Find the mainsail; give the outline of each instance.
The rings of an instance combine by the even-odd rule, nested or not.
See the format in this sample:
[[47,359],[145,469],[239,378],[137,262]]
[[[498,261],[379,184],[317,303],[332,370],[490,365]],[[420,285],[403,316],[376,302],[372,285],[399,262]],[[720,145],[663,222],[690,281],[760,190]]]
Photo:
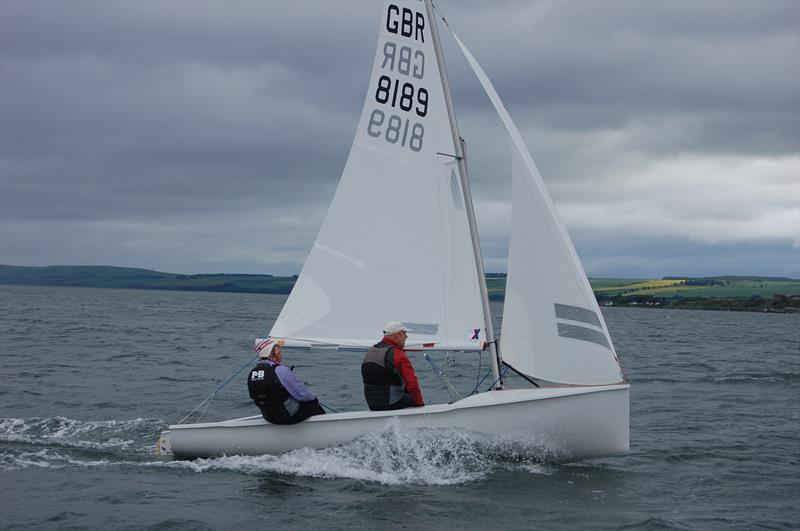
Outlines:
[[489,97],[504,126],[505,138],[512,156],[512,212],[508,270],[501,340],[502,359],[521,372],[549,381],[573,384],[607,384],[624,380],[613,344],[585,273],[567,232],[559,218],[540,174],[520,134],[486,74],[458,37],[451,32]]
[[419,1],[390,2],[384,10],[369,87],[355,138],[335,196],[294,288],[269,335],[295,344],[348,347],[366,347],[376,342],[386,321],[400,320],[412,328],[407,345],[432,349],[479,350],[484,336],[479,282],[465,210],[463,193],[431,31],[432,24]]

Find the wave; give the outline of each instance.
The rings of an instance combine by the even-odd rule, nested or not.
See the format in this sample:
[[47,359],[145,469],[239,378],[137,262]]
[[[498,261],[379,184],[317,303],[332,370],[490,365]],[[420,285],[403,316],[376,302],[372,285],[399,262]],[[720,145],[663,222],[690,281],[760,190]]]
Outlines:
[[732,374],[716,377],[712,379],[712,383],[727,383],[731,384],[756,382],[775,383],[783,382],[792,383],[800,381],[800,373],[796,373],[786,372],[782,373],[778,372],[766,372],[762,373],[744,373]]
[[659,383],[676,384],[693,383],[718,384],[770,383],[788,383],[792,384],[800,381],[800,373],[784,372],[752,372],[732,373],[721,375],[713,374],[719,372],[717,369],[705,373],[695,372],[694,373],[688,372],[680,377],[658,376],[635,376],[634,383],[639,384]]
[[57,469],[69,467],[89,468],[94,467],[106,467],[114,465],[133,464],[120,461],[116,462],[112,459],[83,459],[73,456],[68,452],[51,448],[46,448],[37,450],[13,450],[0,454],[0,469],[7,470],[13,470],[33,467],[49,469]]
[[0,418],[0,442],[21,443],[37,446],[53,446],[78,449],[105,450],[134,450],[137,436],[155,433],[164,425],[163,421],[156,419],[146,419],[91,421],[77,420],[58,416],[50,418],[33,417],[29,418]]
[[630,524],[619,527],[620,530],[628,530],[628,529],[640,531],[657,530],[693,530],[697,528],[676,519],[663,518],[659,517],[649,517]]

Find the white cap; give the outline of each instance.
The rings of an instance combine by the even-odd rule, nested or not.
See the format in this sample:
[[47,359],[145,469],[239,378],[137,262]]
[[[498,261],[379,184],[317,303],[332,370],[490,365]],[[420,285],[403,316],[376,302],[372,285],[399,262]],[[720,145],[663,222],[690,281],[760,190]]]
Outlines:
[[391,335],[403,331],[409,332],[411,329],[407,327],[402,323],[398,321],[391,321],[385,325],[383,331],[384,335]]
[[259,341],[258,340],[255,346],[255,349],[261,358],[265,358],[272,354],[272,351],[275,345],[282,346],[286,343],[283,339],[279,339],[267,338],[267,339]]

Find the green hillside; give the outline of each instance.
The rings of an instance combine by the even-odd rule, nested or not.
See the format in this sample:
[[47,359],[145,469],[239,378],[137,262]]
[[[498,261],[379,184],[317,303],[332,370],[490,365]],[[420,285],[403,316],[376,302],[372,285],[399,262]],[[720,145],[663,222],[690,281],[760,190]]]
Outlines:
[[141,269],[106,266],[63,266],[27,267],[0,265],[0,284],[17,284],[84,287],[170,290],[213,291],[288,294],[294,284],[295,277],[278,277],[270,275],[214,274],[185,275]]
[[[666,277],[662,279],[637,279],[591,278],[590,283],[599,302],[606,306],[632,306],[717,309],[759,311],[800,311],[800,280],[770,277],[721,276],[717,277]],[[187,275],[132,268],[105,266],[65,266],[27,267],[0,265],[0,284],[13,284],[113,288],[289,294],[297,276],[248,275],[242,274],[205,274]],[[503,301],[505,295],[506,275],[501,273],[489,273],[486,278],[490,299]]]

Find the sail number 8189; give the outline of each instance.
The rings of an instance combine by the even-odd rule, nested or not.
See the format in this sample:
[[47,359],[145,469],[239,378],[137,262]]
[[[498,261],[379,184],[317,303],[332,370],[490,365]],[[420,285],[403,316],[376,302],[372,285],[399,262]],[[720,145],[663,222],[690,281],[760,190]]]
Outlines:
[[371,136],[377,138],[383,136],[384,140],[392,144],[399,144],[405,147],[406,145],[413,151],[418,152],[422,149],[424,132],[424,128],[422,124],[405,119],[392,113],[386,120],[386,115],[381,109],[374,109],[371,114],[369,122],[367,126],[367,133]]

